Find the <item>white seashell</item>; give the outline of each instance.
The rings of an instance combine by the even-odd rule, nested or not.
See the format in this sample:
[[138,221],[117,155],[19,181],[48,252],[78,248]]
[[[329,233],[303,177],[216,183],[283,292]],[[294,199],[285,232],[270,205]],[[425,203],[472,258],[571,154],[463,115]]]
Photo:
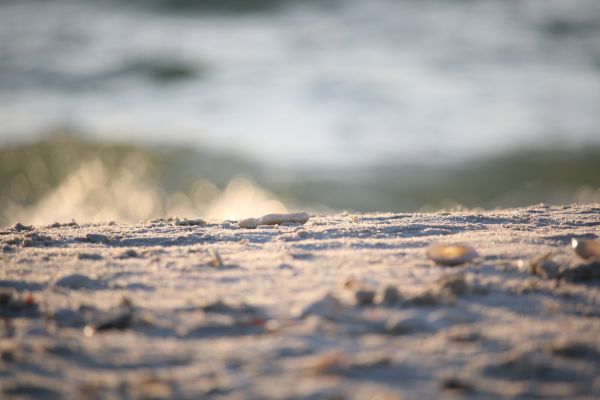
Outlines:
[[251,218],[245,219],[240,221],[238,225],[240,228],[253,229],[260,225],[277,225],[285,223],[300,223],[304,224],[309,220],[310,216],[307,212],[300,212],[299,213],[279,214],[269,214],[265,215],[260,218]]
[[588,239],[580,239],[572,238],[572,246],[577,255],[584,259],[600,258],[600,241]]
[[258,226],[259,220],[260,219],[254,218],[249,218],[239,221],[238,226],[241,228],[250,229],[254,229]]
[[439,265],[452,266],[456,266],[471,261],[478,256],[478,254],[475,249],[467,245],[455,244],[437,244],[429,247],[426,254],[429,259]]

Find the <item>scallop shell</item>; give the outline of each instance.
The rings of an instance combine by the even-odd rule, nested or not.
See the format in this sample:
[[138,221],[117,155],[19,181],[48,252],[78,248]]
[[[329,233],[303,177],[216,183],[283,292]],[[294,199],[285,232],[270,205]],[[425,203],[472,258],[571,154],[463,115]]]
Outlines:
[[600,258],[600,241],[588,239],[580,239],[572,238],[572,246],[575,252],[583,259]]
[[460,265],[473,260],[479,255],[473,247],[460,244],[437,244],[429,247],[426,254],[429,259],[439,265],[454,266]]

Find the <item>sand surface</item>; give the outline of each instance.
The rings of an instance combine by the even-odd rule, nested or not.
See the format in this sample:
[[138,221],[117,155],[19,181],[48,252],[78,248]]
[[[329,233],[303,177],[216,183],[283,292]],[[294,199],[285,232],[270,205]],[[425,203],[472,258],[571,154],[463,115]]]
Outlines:
[[[134,225],[106,224],[56,224],[46,227],[13,226],[0,231],[0,398],[53,398],[380,399],[492,398],[599,398],[600,394],[600,278],[589,262],[579,259],[570,248],[571,238],[598,238],[600,234],[600,204],[551,207],[542,205],[526,208],[485,211],[474,210],[407,214],[347,214],[314,216],[304,225],[258,227],[252,230],[238,228],[236,221],[208,221],[204,225],[165,219]],[[473,245],[480,257],[458,268],[436,266],[424,256],[428,245],[457,242]],[[552,256],[531,269],[530,260],[550,252]],[[588,268],[585,274],[568,274],[572,269]]]

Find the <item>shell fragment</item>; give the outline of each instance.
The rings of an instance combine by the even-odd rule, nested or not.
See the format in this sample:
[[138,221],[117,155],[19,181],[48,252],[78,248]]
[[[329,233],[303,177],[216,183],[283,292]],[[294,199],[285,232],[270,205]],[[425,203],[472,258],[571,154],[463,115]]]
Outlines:
[[478,254],[475,249],[469,246],[460,244],[436,244],[429,247],[426,254],[428,258],[438,265],[453,266],[460,265],[473,260],[478,256]]
[[285,223],[299,223],[304,224],[309,220],[310,216],[307,212],[300,212],[299,213],[279,214],[269,214],[265,215],[260,218],[250,218],[242,220],[238,224],[240,228],[253,229],[260,225],[277,225]]

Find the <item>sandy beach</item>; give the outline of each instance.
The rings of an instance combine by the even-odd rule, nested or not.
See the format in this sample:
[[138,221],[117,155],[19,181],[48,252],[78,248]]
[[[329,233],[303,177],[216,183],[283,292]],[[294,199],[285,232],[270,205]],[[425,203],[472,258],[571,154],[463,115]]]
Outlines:
[[[241,230],[237,221],[159,219],[134,225],[58,223],[47,226],[18,225],[0,230],[0,397],[48,399],[70,398],[307,399],[569,398],[586,399],[600,398],[600,278],[598,262],[580,259],[570,246],[573,238],[599,239],[600,233],[600,204],[450,211],[444,212],[313,215],[308,222]],[[472,261],[456,267],[438,266],[426,258],[426,249],[434,243],[465,243],[480,254]]]

